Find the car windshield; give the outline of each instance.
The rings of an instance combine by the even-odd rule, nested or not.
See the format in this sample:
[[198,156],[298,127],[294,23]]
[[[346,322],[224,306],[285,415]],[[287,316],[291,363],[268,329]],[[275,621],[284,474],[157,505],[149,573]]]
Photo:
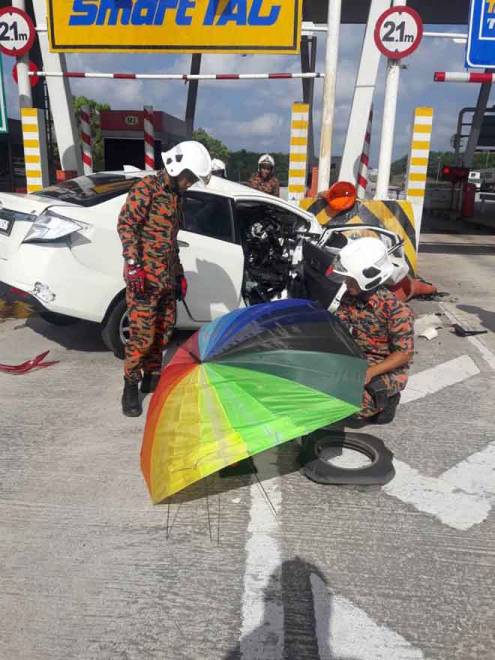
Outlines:
[[35,194],[48,197],[62,201],[77,204],[86,207],[91,207],[110,200],[124,193],[127,193],[133,184],[139,181],[139,177],[122,174],[99,173],[88,176],[83,176],[68,180],[48,187]]

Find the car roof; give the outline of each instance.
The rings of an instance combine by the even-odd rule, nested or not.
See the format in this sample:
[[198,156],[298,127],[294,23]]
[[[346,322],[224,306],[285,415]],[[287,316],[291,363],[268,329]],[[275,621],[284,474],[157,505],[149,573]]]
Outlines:
[[[236,200],[250,200],[262,202],[269,202],[305,217],[309,220],[315,217],[311,213],[283,199],[230,180],[215,176],[211,176],[210,180],[206,187],[193,186],[189,189],[193,192],[200,192],[204,190],[217,195],[226,196]],[[156,174],[156,171],[115,171],[111,174],[123,174],[132,177],[140,176],[143,177],[152,174]]]

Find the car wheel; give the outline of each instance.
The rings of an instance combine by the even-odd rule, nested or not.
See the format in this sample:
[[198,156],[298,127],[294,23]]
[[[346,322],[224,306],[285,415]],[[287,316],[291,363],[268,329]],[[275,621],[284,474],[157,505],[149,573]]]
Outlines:
[[125,345],[128,339],[128,326],[129,322],[126,302],[123,297],[117,303],[109,315],[103,328],[102,333],[102,338],[105,345],[118,359],[123,359],[125,354]]
[[[380,439],[369,434],[326,430],[320,430],[304,438],[301,454],[304,475],[313,481],[323,484],[382,485],[388,483],[395,475],[392,459],[393,455]],[[350,449],[365,455],[371,461],[368,465],[355,469],[342,468],[335,465],[330,461],[335,455],[335,447]]]
[[40,311],[39,314],[40,317],[47,322],[53,325],[60,326],[68,326],[77,323],[79,319],[73,317],[60,314],[48,311]]

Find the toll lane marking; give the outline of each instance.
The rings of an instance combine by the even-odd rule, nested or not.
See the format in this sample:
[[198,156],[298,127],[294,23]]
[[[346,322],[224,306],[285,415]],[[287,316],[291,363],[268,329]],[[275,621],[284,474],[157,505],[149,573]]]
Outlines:
[[320,660],[331,660],[335,658],[352,658],[352,660],[424,660],[424,655],[422,651],[415,647],[403,637],[386,626],[377,624],[364,611],[342,596],[331,594],[323,581],[319,576],[312,574],[310,579],[312,588],[314,605],[316,632]]
[[466,355],[459,357],[413,375],[409,379],[408,385],[402,395],[401,400],[401,404],[412,402],[440,391],[450,386],[460,383],[473,376],[478,375],[480,371],[472,359]]
[[[419,511],[432,515],[446,525],[459,530],[466,530],[486,520],[495,501],[495,443],[491,443],[483,450],[467,458],[437,477],[426,476],[404,462],[394,458],[394,465],[396,474],[393,480],[382,488],[385,493],[413,506]],[[464,355],[455,359],[419,373],[412,376],[401,400],[401,404],[412,402],[464,381],[481,372],[469,356]]]
[[250,506],[248,530],[248,539],[245,546],[246,556],[244,579],[240,649],[242,660],[256,660],[260,658],[267,660],[282,660],[284,651],[284,613],[281,577],[282,559],[279,543],[279,523],[276,517],[281,510],[282,500],[279,478],[263,480],[263,471],[272,469],[276,462],[276,452],[267,452],[256,457],[255,462],[262,485],[253,476],[253,482],[250,488]]

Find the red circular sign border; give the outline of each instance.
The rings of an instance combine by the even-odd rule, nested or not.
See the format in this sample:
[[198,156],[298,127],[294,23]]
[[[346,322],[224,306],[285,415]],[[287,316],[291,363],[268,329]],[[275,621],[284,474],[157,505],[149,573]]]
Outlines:
[[[380,16],[375,27],[374,36],[375,44],[382,54],[391,59],[398,60],[408,56],[415,52],[422,42],[424,31],[424,26],[422,18],[416,10],[407,6],[396,6],[388,9]],[[400,53],[387,50],[380,39],[380,33],[382,25],[389,16],[398,13],[408,13],[415,21],[418,27],[418,36],[415,43],[407,50]]]
[[16,14],[25,19],[29,26],[30,34],[27,42],[23,47],[13,52],[4,46],[0,44],[0,52],[8,56],[21,57],[27,54],[34,44],[36,37],[36,30],[33,22],[30,16],[24,11],[15,7],[9,6],[0,9],[0,19],[5,14]]
[[[35,74],[39,73],[39,68],[32,60],[28,60],[29,71]],[[29,77],[30,83],[33,88],[37,86],[41,79],[38,75],[34,75]],[[16,85],[18,85],[17,62],[12,69],[12,76]]]

